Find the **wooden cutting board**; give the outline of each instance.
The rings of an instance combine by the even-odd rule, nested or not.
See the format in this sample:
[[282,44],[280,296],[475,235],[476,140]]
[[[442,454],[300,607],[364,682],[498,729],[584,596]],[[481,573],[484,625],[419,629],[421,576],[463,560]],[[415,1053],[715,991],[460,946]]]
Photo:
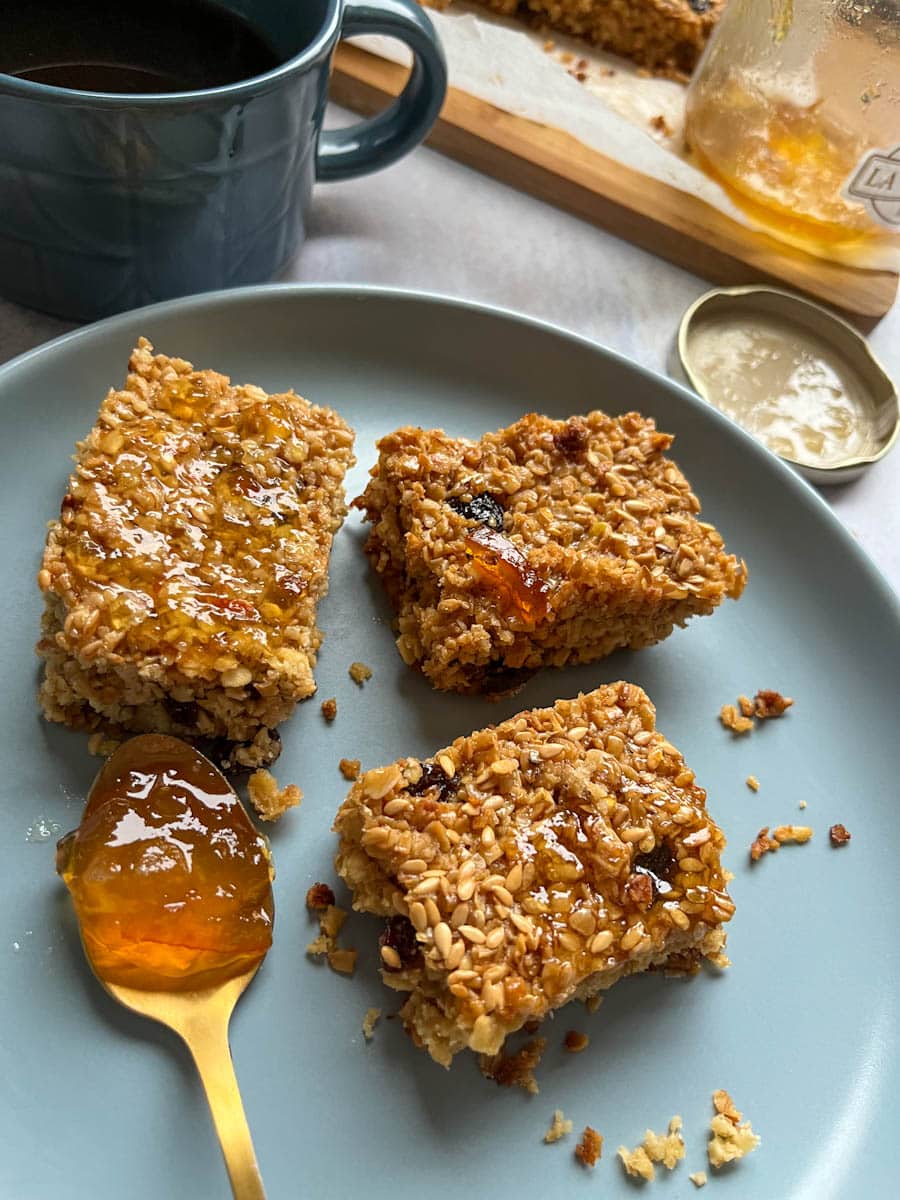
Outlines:
[[[869,327],[893,305],[898,285],[897,272],[861,270],[809,256],[744,227],[698,199],[610,159],[561,131],[513,115],[452,87],[428,142],[434,148],[504,182],[535,195],[720,285],[759,282],[783,283],[825,301],[857,318],[857,323]],[[408,70],[354,46],[342,43],[335,55],[330,96],[338,103],[366,115],[379,110],[402,89]]]

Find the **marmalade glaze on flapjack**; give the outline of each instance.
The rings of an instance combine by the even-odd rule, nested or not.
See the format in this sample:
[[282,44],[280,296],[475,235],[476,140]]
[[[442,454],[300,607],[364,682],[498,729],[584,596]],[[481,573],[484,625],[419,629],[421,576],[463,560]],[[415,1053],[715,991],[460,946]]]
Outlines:
[[204,756],[177,738],[147,734],[127,741],[105,764],[93,786],[79,827],[59,841],[56,866],[71,894],[88,956],[98,976],[105,982],[148,990],[192,990],[217,985],[258,965],[271,945],[274,911],[271,884],[273,872],[268,850],[227,781]]
[[[105,457],[98,458],[83,481],[103,519],[85,509],[80,486],[62,502],[62,520],[69,534],[63,551],[75,596],[101,587],[110,602],[112,628],[124,630],[129,649],[159,652],[183,665],[202,667],[230,648],[252,653],[251,643],[279,642],[281,630],[295,621],[309,581],[288,565],[293,547],[305,557],[309,554],[311,512],[297,465],[278,455],[296,432],[292,413],[274,396],[263,406],[239,407],[201,371],[169,381],[155,397],[155,411],[131,421],[126,433],[115,429],[104,436]],[[248,443],[267,454],[265,470],[242,461]]]

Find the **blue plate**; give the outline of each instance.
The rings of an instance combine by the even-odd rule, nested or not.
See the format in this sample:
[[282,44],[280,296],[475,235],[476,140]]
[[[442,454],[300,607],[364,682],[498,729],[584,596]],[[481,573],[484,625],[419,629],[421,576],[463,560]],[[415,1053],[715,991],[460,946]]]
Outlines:
[[[36,819],[74,827],[98,761],[88,756],[84,737],[42,722],[35,701],[39,598],[35,581],[47,521],[59,508],[74,442],[89,429],[106,388],[122,381],[129,351],[141,333],[162,350],[278,392],[289,387],[339,410],[357,430],[358,464],[347,481],[349,497],[362,490],[378,436],[407,421],[476,436],[534,409],[561,417],[593,407],[640,410],[677,435],[674,453],[727,542],[751,567],[746,595],[649,650],[534,678],[519,697],[497,704],[436,693],[402,663],[394,647],[388,610],[361,552],[364,530],[354,512],[335,541],[329,594],[319,613],[326,637],[318,668],[319,697],[337,696],[339,717],[327,726],[312,699],[286,724],[278,777],[301,785],[307,798],[271,832],[277,868],[275,946],[232,1021],[233,1054],[270,1199],[304,1196],[410,1200],[465,1196],[634,1198],[614,1151],[682,1114],[688,1157],[671,1175],[660,1168],[653,1196],[692,1197],[688,1174],[703,1168],[712,1090],[726,1087],[763,1138],[758,1153],[709,1180],[715,1197],[808,1200],[897,1194],[890,1130],[897,1131],[900,878],[896,762],[900,616],[891,591],[812,490],[725,418],[681,388],[581,339],[521,317],[432,297],[361,289],[284,286],[201,296],[119,316],[45,346],[0,370],[4,595],[1,649],[6,718],[0,760],[3,902],[0,908],[0,1121],[4,1130],[0,1194],[13,1200],[83,1197],[101,1200],[224,1197],[227,1181],[198,1080],[176,1037],[114,1005],[84,964],[68,900],[53,871],[53,838],[41,842]],[[683,751],[709,793],[709,808],[728,834],[736,913],[729,940],[732,969],[685,982],[650,975],[618,984],[594,1016],[575,1004],[547,1023],[540,1096],[496,1090],[462,1054],[449,1074],[412,1046],[397,1021],[383,1020],[368,1045],[360,1021],[371,1005],[395,1012],[398,997],[376,975],[376,920],[354,915],[343,940],[362,950],[355,977],[338,976],[303,955],[315,929],[303,902],[312,881],[333,880],[331,820],[347,788],[336,767],[341,756],[375,766],[403,754],[425,755],[473,728],[623,676],[642,685],[658,705],[658,725]],[[795,697],[791,713],[736,740],[716,720],[720,705],[764,686]],[[550,1147],[541,1141],[555,1108],[605,1135],[605,1156],[592,1174],[573,1160],[574,1137]],[[814,839],[749,865],[748,847],[761,825],[811,823]],[[588,1051],[574,1057],[560,1048],[570,1027],[590,1033]],[[370,663],[375,675],[361,690],[346,675],[352,660]],[[854,840],[839,851],[829,845],[828,826],[843,821]],[[750,773],[762,781],[757,795],[744,785]]]

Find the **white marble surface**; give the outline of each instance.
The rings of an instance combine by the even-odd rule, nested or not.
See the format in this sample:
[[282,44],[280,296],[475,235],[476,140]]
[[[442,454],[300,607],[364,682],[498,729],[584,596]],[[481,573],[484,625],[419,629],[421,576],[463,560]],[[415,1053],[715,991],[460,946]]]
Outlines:
[[[374,176],[341,184],[321,185],[316,190],[307,241],[285,279],[313,282],[363,282],[435,291],[512,308],[551,321],[603,343],[653,369],[665,373],[680,316],[689,303],[709,286],[706,282],[554,208],[422,148],[406,160]],[[900,447],[856,482],[826,490],[826,498],[894,587],[900,593]],[[0,301],[0,362],[72,328],[67,323]],[[871,332],[870,341],[895,380],[900,381],[900,304]]]

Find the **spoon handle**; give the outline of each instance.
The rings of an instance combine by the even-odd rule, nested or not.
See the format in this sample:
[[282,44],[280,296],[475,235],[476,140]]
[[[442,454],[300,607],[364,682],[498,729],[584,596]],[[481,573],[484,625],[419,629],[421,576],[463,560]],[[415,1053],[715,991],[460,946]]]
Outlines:
[[185,1022],[179,1030],[193,1057],[205,1091],[213,1121],[220,1143],[235,1200],[265,1200],[265,1193],[233,1065],[228,1039],[229,1012],[197,1013],[197,1019]]

